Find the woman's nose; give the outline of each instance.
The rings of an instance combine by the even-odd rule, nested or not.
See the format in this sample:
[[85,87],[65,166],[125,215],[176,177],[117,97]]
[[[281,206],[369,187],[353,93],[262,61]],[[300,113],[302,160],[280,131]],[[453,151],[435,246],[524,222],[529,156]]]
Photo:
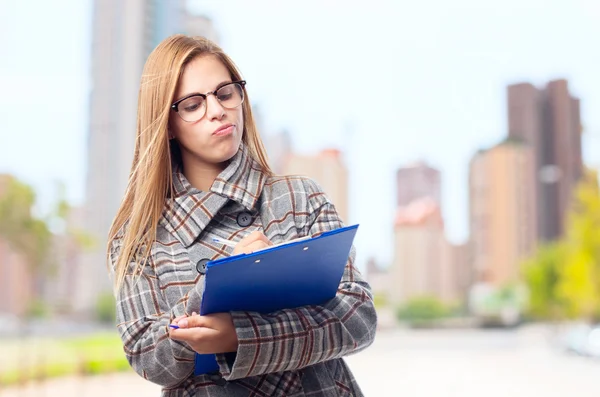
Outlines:
[[225,115],[225,109],[218,100],[215,95],[209,95],[206,100],[207,102],[206,104],[207,108],[206,110],[209,120],[220,119]]

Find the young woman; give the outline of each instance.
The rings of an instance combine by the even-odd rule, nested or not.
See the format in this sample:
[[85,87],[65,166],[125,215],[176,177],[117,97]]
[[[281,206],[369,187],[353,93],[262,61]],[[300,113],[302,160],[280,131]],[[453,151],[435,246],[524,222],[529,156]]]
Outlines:
[[[236,312],[199,316],[203,274],[207,261],[238,253],[255,251],[273,244],[308,235],[316,236],[343,225],[333,205],[315,182],[307,178],[274,176],[269,167],[264,149],[254,123],[245,83],[231,59],[215,44],[203,38],[176,35],[166,39],[150,54],[143,72],[139,94],[135,152],[128,189],[111,229],[108,253],[111,272],[116,287],[118,327],[130,365],[144,378],[163,386],[163,396],[361,396],[360,389],[342,357],[361,350],[373,343],[376,327],[376,316],[370,288],[353,265],[355,254],[352,248],[336,297],[322,305],[283,310],[274,313]],[[194,354],[216,354],[220,372],[194,377]],[[239,242],[234,249],[211,241],[214,236]]]

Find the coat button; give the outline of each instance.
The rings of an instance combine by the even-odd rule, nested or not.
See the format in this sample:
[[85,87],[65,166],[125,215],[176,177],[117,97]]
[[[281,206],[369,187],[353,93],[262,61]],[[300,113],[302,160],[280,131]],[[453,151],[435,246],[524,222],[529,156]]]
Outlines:
[[206,258],[202,258],[204,259],[201,259],[197,262],[196,267],[197,272],[201,274],[205,274],[206,272],[206,265],[210,260]]
[[246,227],[252,224],[253,222],[253,218],[251,213],[246,211],[239,213],[237,217],[237,221],[238,225],[242,227]]
[[221,373],[217,372],[218,373],[211,373],[209,377],[211,381],[220,386],[223,386],[228,382],[223,378]]

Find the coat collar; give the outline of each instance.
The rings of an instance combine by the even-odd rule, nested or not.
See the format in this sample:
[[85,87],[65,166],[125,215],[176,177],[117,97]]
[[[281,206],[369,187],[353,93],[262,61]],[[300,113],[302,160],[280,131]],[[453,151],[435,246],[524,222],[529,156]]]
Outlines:
[[235,201],[250,211],[254,211],[261,194],[266,178],[260,165],[250,155],[246,146],[242,145],[227,167],[218,175],[208,192],[201,191],[191,185],[180,169],[175,168],[173,174],[173,182],[174,198],[167,198],[161,221],[163,225],[172,230],[186,248],[192,244],[216,214],[231,200]]

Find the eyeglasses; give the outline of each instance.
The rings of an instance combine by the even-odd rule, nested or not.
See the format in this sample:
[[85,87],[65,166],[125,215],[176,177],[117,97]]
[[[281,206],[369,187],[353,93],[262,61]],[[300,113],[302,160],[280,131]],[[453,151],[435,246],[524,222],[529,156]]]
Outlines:
[[236,108],[242,104],[244,100],[244,92],[243,88],[247,81],[241,80],[228,83],[211,92],[205,94],[195,93],[178,100],[170,106],[185,122],[195,122],[199,120],[205,115],[207,107],[207,99],[209,95],[213,95],[225,109],[232,109]]

